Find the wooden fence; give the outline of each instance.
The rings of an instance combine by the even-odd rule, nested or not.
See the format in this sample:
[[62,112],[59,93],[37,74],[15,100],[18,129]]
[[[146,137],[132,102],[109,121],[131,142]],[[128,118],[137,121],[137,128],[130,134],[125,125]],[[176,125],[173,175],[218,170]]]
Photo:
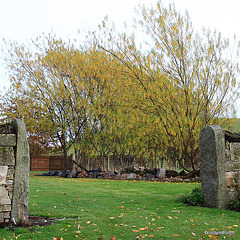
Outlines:
[[[102,170],[109,171],[115,171],[115,170],[119,171],[127,167],[131,167],[132,165],[133,160],[133,156],[126,156],[121,159],[118,157],[114,156],[104,157],[98,156],[94,158],[81,158],[78,162],[83,168],[84,169],[91,170],[101,168]],[[41,171],[60,170],[64,170],[64,158],[61,156],[31,156],[30,163],[30,170],[33,171]],[[71,160],[71,156],[69,156],[68,159],[68,169],[70,169]]]
[[[61,156],[31,156],[30,163],[30,170],[33,171],[42,171],[59,170],[64,170],[64,158]],[[68,157],[68,168],[70,168],[70,157]]]

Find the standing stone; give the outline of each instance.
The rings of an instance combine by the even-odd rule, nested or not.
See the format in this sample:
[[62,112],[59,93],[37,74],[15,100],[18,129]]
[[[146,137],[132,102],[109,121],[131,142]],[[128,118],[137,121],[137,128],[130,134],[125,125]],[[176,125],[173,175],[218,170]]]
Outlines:
[[15,151],[16,156],[15,171],[15,175],[14,186],[13,190],[12,203],[11,220],[16,224],[23,222],[28,221],[28,206],[29,184],[29,178],[30,162],[29,147],[27,139],[26,129],[25,125],[23,121],[18,119],[13,122],[17,131],[17,143]]
[[200,156],[200,169],[202,184],[202,188],[204,200],[204,206],[209,207],[222,209],[226,209],[228,206],[228,193],[226,181],[226,173],[225,150],[225,135],[221,127],[217,126],[205,126],[202,130],[200,134],[199,144]]
[[157,172],[156,177],[158,177],[160,181],[163,181],[165,178],[166,172],[164,168],[159,168],[161,169],[157,169]]

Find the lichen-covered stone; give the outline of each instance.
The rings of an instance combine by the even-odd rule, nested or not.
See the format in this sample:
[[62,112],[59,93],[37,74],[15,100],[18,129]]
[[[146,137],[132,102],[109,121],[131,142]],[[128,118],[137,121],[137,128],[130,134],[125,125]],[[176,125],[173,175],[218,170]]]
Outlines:
[[230,156],[232,161],[240,161],[240,143],[236,142],[232,143],[230,145]]
[[12,165],[12,167],[15,163],[14,151],[12,147],[0,147],[0,166]]
[[228,191],[226,181],[226,167],[225,144],[225,135],[221,127],[217,126],[205,126],[202,130],[200,134],[199,144],[200,154],[200,170],[202,182],[202,186],[204,201],[204,206],[217,208],[224,209],[228,207]]
[[233,189],[228,189],[228,200],[231,201],[237,201],[238,199],[238,195],[237,191],[236,191]]
[[16,135],[14,134],[0,134],[0,146],[4,147],[5,146],[16,146]]
[[16,223],[24,221],[28,221],[28,206],[29,184],[29,180],[30,162],[29,145],[28,145],[26,129],[25,125],[23,121],[19,119],[14,121],[14,125],[17,133],[17,143],[15,151],[16,162],[15,165],[15,175],[13,192],[12,199],[12,203],[11,220]]

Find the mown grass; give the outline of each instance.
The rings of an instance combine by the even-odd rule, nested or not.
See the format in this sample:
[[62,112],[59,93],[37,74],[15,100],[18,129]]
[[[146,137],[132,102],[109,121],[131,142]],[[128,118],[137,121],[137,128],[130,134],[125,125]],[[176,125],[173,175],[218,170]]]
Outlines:
[[[66,240],[77,239],[112,239],[135,239],[210,239],[208,238],[218,239],[231,238],[240,239],[239,227],[238,226],[240,216],[238,212],[198,207],[191,207],[175,201],[179,195],[188,193],[197,185],[193,183],[170,183],[125,181],[105,180],[83,179],[68,179],[57,177],[36,177],[31,174],[30,181],[29,210],[29,215],[42,216],[46,216],[59,219],[66,217],[72,219],[57,221],[55,224],[43,227],[18,228],[13,231],[7,228],[0,230],[0,239],[55,239],[62,239]],[[225,233],[231,230],[234,234],[223,234],[219,236],[204,234],[206,231],[225,231]]]

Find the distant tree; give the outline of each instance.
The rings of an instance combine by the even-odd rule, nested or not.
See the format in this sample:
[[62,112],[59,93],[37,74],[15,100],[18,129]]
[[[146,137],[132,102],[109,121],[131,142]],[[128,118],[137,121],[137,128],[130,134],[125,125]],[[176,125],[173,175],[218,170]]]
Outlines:
[[[138,49],[134,35],[129,37],[125,34],[115,36],[112,28],[108,26],[107,22],[103,23],[102,29],[108,41],[95,36],[95,42],[101,48],[119,60],[125,67],[125,75],[129,76],[129,81],[122,83],[126,86],[128,94],[124,97],[129,101],[129,107],[136,109],[155,119],[158,123],[157,131],[165,149],[162,153],[166,156],[174,158],[173,162],[177,159],[181,167],[188,171],[198,171],[198,143],[200,130],[207,124],[224,124],[223,117],[234,115],[234,102],[238,96],[238,88],[237,77],[239,73],[238,63],[234,60],[234,56],[227,55],[230,49],[229,40],[223,39],[220,34],[205,29],[201,34],[195,34],[188,13],[181,15],[172,4],[166,9],[160,1],[155,8],[147,9],[143,6],[139,8],[139,20],[136,20],[137,26],[142,28],[146,35],[146,40],[150,39],[147,46],[150,51]],[[236,53],[237,58],[239,49],[237,46]],[[146,128],[151,126],[146,124]]]
[[107,111],[108,107],[113,104],[117,91],[114,84],[114,79],[118,76],[108,71],[112,66],[116,67],[115,61],[105,53],[100,52],[95,48],[87,48],[83,47],[78,50],[71,42],[67,43],[53,35],[48,35],[44,35],[32,42],[32,45],[28,46],[15,43],[6,43],[8,50],[5,56],[5,60],[10,70],[11,82],[11,86],[8,92],[1,98],[1,116],[3,121],[8,121],[17,117],[24,119],[29,133],[29,139],[31,143],[36,143],[37,138],[39,145],[34,144],[35,152],[39,152],[43,151],[42,145],[46,147],[44,139],[49,141],[51,146],[61,146],[65,161],[65,169],[67,169],[67,150],[73,146],[78,147],[82,140],[90,137],[86,137],[86,133],[90,134],[93,133],[93,129],[99,129],[106,124],[108,112]]

